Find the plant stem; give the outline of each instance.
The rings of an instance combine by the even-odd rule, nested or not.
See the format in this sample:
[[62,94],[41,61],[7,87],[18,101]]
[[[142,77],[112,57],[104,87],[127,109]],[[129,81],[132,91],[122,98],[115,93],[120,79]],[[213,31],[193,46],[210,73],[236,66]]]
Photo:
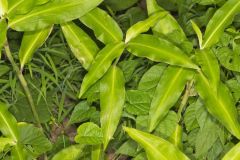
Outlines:
[[191,90],[193,84],[193,80],[191,80],[187,85],[187,86],[186,90],[184,94],[181,102],[177,113],[178,117],[178,122],[180,122],[182,115],[181,115],[183,110],[186,105],[190,94],[190,90]]
[[27,98],[32,111],[33,115],[38,127],[42,129],[42,128],[37,111],[36,112],[36,107],[33,100],[30,90],[29,90],[27,82],[24,77],[22,73],[14,60],[11,52],[9,46],[8,41],[6,41],[4,45],[5,50],[6,54],[6,55],[12,66],[17,75],[17,76],[24,91]]

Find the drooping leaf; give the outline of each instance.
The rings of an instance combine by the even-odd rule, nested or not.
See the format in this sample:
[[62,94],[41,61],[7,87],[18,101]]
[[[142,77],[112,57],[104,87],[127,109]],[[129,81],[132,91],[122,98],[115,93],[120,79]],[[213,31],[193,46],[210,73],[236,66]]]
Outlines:
[[61,27],[68,44],[72,51],[74,55],[83,66],[87,70],[90,66],[95,56],[99,50],[98,46],[95,43],[82,29],[72,22],[67,22],[69,23],[62,24]]
[[218,86],[220,82],[220,68],[216,57],[212,51],[208,49],[204,49],[206,50],[197,50],[196,53],[196,59],[198,63],[201,67],[202,71],[208,79],[211,87],[213,88],[213,90],[217,91]]
[[199,73],[196,78],[196,87],[197,91],[202,99],[204,100],[204,103],[210,114],[211,114],[217,119],[235,136],[239,139],[240,139],[240,125],[238,119],[237,111],[235,107],[233,98],[230,92],[226,86],[221,82],[219,83],[217,92],[214,92],[208,80],[203,74],[204,73],[200,72]]
[[37,31],[25,32],[23,36],[22,43],[21,41],[21,46],[19,52],[19,57],[21,65],[21,68],[22,70],[25,64],[30,62],[32,58],[35,51],[40,47],[41,47],[46,40],[50,34],[52,30],[52,27],[50,27]]
[[82,124],[78,127],[77,132],[77,136],[76,134],[75,140],[77,143],[82,144],[94,145],[101,144],[103,141],[103,136],[102,129],[100,128],[95,124],[91,122],[87,122],[87,123]]
[[[99,8],[96,8],[86,14],[80,18],[80,21],[90,28],[94,31],[95,35],[99,40],[105,44],[122,41],[121,40],[123,39],[123,34],[120,28],[113,18],[110,16],[103,10]],[[87,1],[86,3],[88,3]]]
[[100,51],[97,55],[88,72],[85,76],[83,80],[79,96],[79,98],[85,93],[90,86],[91,86],[103,76],[111,65],[111,64],[113,60],[121,55],[124,48],[124,44],[122,42],[120,43],[113,43],[109,44]]
[[173,65],[176,65],[189,68],[198,69],[198,66],[193,63],[184,53],[184,52],[173,44],[167,41],[166,40],[155,36],[143,34],[138,36],[130,41],[127,46],[128,51],[137,56],[141,57],[145,57],[153,61],[162,62]]
[[210,47],[219,41],[219,39],[223,32],[225,28],[226,27],[232,22],[235,15],[240,12],[240,1],[238,0],[228,0],[222,7],[217,10],[212,18],[209,22],[207,26],[203,40],[202,49],[204,48],[208,48]]
[[152,100],[150,109],[149,114],[149,130],[150,132],[154,130],[157,125],[167,114],[170,108],[176,103],[185,87],[186,82],[192,78],[193,78],[193,72],[183,68],[173,67],[169,66],[164,72],[163,75],[160,80]]
[[139,143],[145,150],[148,158],[150,160],[166,159],[177,160],[188,160],[190,159],[175,146],[169,142],[159,137],[131,128],[124,127],[124,129],[132,139]]
[[199,43],[199,47],[202,48],[202,40],[203,42],[202,38],[202,36],[203,38],[202,33],[200,29],[197,24],[193,21],[191,19],[191,23],[194,30],[197,35]]
[[[9,19],[9,27],[10,27],[18,31],[30,31],[42,29],[49,26],[53,24],[59,24],[67,22],[78,18],[82,16],[94,8],[102,2],[102,0],[91,0],[91,3],[87,0],[54,0],[42,5],[40,5],[36,7],[28,13],[27,14],[14,16],[14,17]],[[52,17],[54,14],[54,18]]]
[[100,116],[101,126],[103,131],[104,141],[103,139],[104,148],[105,150],[115,131],[117,127],[122,114],[122,111],[125,100],[125,88],[124,77],[122,71],[116,66],[112,66],[103,78],[100,83],[100,110],[101,108]]
[[129,28],[126,34],[125,43],[127,43],[132,39],[139,35],[141,33],[148,31],[150,27],[154,26],[160,18],[164,17],[165,15],[166,17],[166,12],[158,12],[156,13],[155,13],[145,20],[143,21],[141,21],[135,24]]
[[47,139],[40,129],[35,127],[31,124],[26,124],[28,123],[20,122],[22,123],[18,123],[18,128],[20,136],[19,137],[19,143],[28,147],[32,146],[31,147],[31,151],[28,151],[28,154],[30,154],[34,157],[37,157],[42,154],[47,152],[47,151],[51,150],[52,146],[51,142]]
[[72,146],[63,149],[56,154],[54,156],[52,159],[53,160],[78,160],[83,152],[83,146],[81,145],[70,145]]
[[235,145],[231,150],[226,153],[222,159],[223,160],[236,160],[240,159],[240,151],[239,153],[240,147],[240,143],[239,143]]

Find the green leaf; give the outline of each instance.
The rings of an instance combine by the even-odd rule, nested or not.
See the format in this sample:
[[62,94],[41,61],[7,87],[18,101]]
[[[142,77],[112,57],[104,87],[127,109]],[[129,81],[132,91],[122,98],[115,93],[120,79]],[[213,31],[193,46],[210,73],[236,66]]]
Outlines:
[[28,154],[30,154],[35,158],[48,151],[51,150],[52,146],[51,142],[47,139],[41,130],[41,129],[35,127],[34,125],[21,122],[22,123],[18,123],[18,128],[20,136],[19,137],[19,143],[23,145],[27,148],[31,147],[31,150],[28,150]]
[[[99,8],[96,8],[86,14],[80,18],[80,21],[93,30],[95,35],[98,39],[99,40],[105,44],[122,41],[121,40],[123,39],[123,34],[120,28],[113,18],[110,16],[103,10]],[[85,2],[88,3],[90,2]]]
[[169,140],[170,142],[180,149],[184,148],[183,147],[182,137],[183,135],[183,129],[181,125],[177,124],[177,126],[176,126],[174,131],[170,137]]
[[0,32],[1,30],[0,35],[0,58],[1,60],[1,56],[2,48],[6,40],[7,30],[8,29],[7,26],[6,20],[2,19],[0,21]]
[[158,64],[153,66],[146,72],[145,73],[140,80],[139,84],[138,85],[138,89],[141,90],[148,92],[152,95],[151,96],[153,95],[156,87],[161,77],[164,72],[164,70],[168,67],[164,64],[160,63]]
[[[163,119],[158,125],[156,128],[154,133],[163,137],[165,137],[169,138],[173,133],[175,129],[178,124],[178,117],[176,113],[177,112],[171,111],[169,111],[165,117]],[[148,123],[147,126],[148,128]]]
[[119,122],[122,115],[123,106],[125,101],[125,85],[123,73],[118,67],[114,66],[112,66],[103,78],[100,83],[100,110],[101,108],[100,116],[101,126],[103,131],[104,141],[103,139],[104,148],[105,150],[114,133],[117,128]]
[[184,52],[173,44],[165,40],[166,39],[159,38],[155,36],[143,34],[138,36],[129,42],[127,46],[128,51],[135,55],[136,56],[141,57],[145,57],[153,61],[162,62],[173,65],[176,65],[188,68],[198,69],[198,66],[193,63]]
[[103,136],[102,129],[100,128],[95,124],[91,122],[86,122],[88,123],[85,123],[79,126],[77,130],[77,134],[75,138],[75,141],[80,144],[84,144],[93,145],[101,144],[103,141]]
[[8,9],[8,0],[0,0],[0,17],[5,14],[7,13]]
[[52,159],[53,160],[78,160],[83,152],[83,146],[81,145],[72,145],[69,147],[65,148],[60,151],[55,155],[54,156]]
[[199,47],[202,48],[202,36],[203,38],[202,33],[200,29],[197,24],[193,21],[191,19],[191,23],[194,30],[197,35],[199,43]]
[[240,1],[238,0],[228,0],[222,7],[217,10],[212,18],[209,22],[207,26],[203,40],[202,49],[211,47],[213,45],[218,42],[220,37],[224,31],[225,27],[226,27],[232,22],[235,15],[240,12]]
[[[87,0],[53,0],[43,5],[40,5],[36,7],[30,12],[24,15],[20,15],[14,16],[15,17],[9,19],[9,27],[10,27],[18,31],[30,31],[42,29],[49,26],[53,24],[59,24],[73,20],[78,18],[82,16],[94,8],[102,2],[102,0],[91,0],[91,3]],[[54,19],[53,17],[52,15],[54,15]]]
[[217,92],[214,92],[208,80],[203,74],[204,73],[200,72],[199,73],[196,78],[196,87],[197,91],[202,99],[204,100],[204,103],[210,114],[211,114],[217,119],[235,136],[239,139],[240,139],[240,125],[238,119],[237,111],[235,107],[233,98],[230,92],[226,86],[222,83],[219,83],[218,89]]
[[206,50],[197,50],[196,53],[196,59],[197,63],[201,66],[202,71],[208,79],[211,85],[210,85],[214,91],[217,91],[218,86],[220,82],[220,68],[216,57],[212,51],[208,49],[204,49]]
[[21,64],[21,68],[22,70],[25,64],[30,62],[32,58],[35,51],[40,47],[41,47],[46,40],[50,34],[52,30],[52,27],[50,27],[37,31],[25,32],[23,36],[22,43],[21,41],[21,46],[19,52],[19,59]]
[[16,120],[8,110],[7,106],[5,104],[1,103],[0,104],[0,130],[4,136],[12,139],[16,142],[18,141],[19,137],[18,129],[17,126],[17,122]]
[[157,125],[167,114],[169,110],[177,101],[181,95],[181,94],[184,89],[186,82],[192,78],[193,78],[193,74],[192,71],[183,68],[173,67],[170,66],[164,71],[163,75],[160,80],[152,100],[150,109],[149,114],[149,130],[150,132],[154,130]]
[[190,159],[175,146],[169,142],[161,138],[148,133],[147,133],[131,128],[124,127],[124,129],[132,139],[139,143],[145,150],[148,158],[148,160],[156,160],[160,159],[167,160],[169,159],[174,160],[188,160]]
[[9,2],[9,7],[7,15],[9,17],[13,17],[19,14],[25,14],[32,10],[35,4],[35,0],[8,0]]
[[126,0],[122,1],[110,0],[105,0],[104,2],[109,6],[115,11],[125,10],[126,9],[130,7],[135,4],[138,0]]
[[231,150],[226,153],[222,159],[223,160],[236,160],[240,159],[240,151],[239,153],[240,147],[240,143],[239,143],[235,145]]
[[141,33],[148,31],[150,27],[154,26],[160,18],[164,17],[165,15],[166,17],[166,12],[158,12],[156,13],[155,13],[145,20],[143,21],[141,21],[135,24],[129,28],[126,34],[125,43],[127,43],[132,39],[139,35]]
[[34,3],[36,3],[36,5],[41,5],[46,3],[50,1],[51,0],[38,0]]
[[6,147],[9,147],[15,145],[15,142],[10,138],[0,137],[0,143],[1,141],[0,146],[0,153],[2,153]]
[[136,155],[138,146],[137,143],[130,139],[128,140],[121,145],[116,152],[118,154],[129,155],[127,156],[135,157]]
[[148,114],[149,110],[149,108],[151,101],[150,95],[146,92],[137,90],[128,90],[126,93],[126,99],[125,108],[128,113],[135,115],[144,115]]
[[92,148],[91,159],[94,160],[103,160],[104,158],[103,157],[104,153],[103,152],[102,145],[93,145]]
[[82,96],[88,89],[90,87],[102,77],[110,67],[113,60],[121,55],[124,49],[124,43],[120,42],[121,43],[113,43],[109,44],[100,51],[97,55],[88,72],[85,76],[83,80],[82,85],[80,91],[79,98],[83,97]]
[[86,101],[82,101],[84,102],[81,102],[77,105],[75,107],[68,123],[71,124],[76,123],[80,123],[87,120],[91,119],[95,114],[97,112],[95,107],[90,107],[88,103]]
[[62,30],[69,46],[71,49],[74,55],[83,66],[86,69],[88,69],[93,61],[95,56],[99,50],[98,46],[96,44],[82,29],[72,22],[67,22],[69,23],[63,24],[61,26]]

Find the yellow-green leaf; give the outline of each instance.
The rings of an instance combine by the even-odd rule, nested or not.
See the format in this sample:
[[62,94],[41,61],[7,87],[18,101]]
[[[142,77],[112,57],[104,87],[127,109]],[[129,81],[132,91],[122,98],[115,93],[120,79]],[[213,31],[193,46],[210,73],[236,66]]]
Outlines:
[[135,55],[136,56],[141,57],[145,57],[153,61],[159,62],[163,62],[168,64],[180,66],[188,68],[198,69],[198,66],[192,62],[190,58],[180,49],[170,42],[162,38],[151,35],[142,34],[133,39],[128,43],[127,47],[128,51]]
[[239,139],[240,139],[240,123],[239,125],[237,110],[235,106],[233,98],[228,88],[221,82],[219,83],[218,87],[217,92],[212,89],[211,84],[208,80],[208,78],[204,76],[203,72],[199,72],[196,77],[196,88],[199,95],[204,101],[204,103],[206,107],[210,114],[211,114],[225,126],[233,135]]
[[88,69],[93,61],[95,56],[99,50],[98,46],[96,44],[82,29],[72,22],[67,22],[69,23],[62,24],[61,27],[68,44],[72,51],[74,55],[83,66],[86,69]]
[[240,158],[240,143],[236,144],[230,151],[228,151],[222,159],[223,160],[239,160]]
[[21,41],[21,46],[19,52],[19,57],[21,65],[21,68],[22,70],[25,64],[30,62],[34,53],[38,48],[42,46],[42,45],[46,40],[51,32],[52,28],[53,27],[49,27],[38,31],[25,32],[23,36],[22,43]]
[[226,27],[232,22],[235,15],[240,12],[240,1],[238,0],[229,0],[220,8],[219,8],[209,22],[207,26],[203,40],[202,48],[200,49],[208,48],[210,47],[219,41],[220,37],[224,31],[225,27]]
[[104,148],[105,150],[114,133],[117,128],[120,119],[122,114],[122,111],[125,100],[125,89],[124,85],[125,85],[123,73],[118,67],[114,66],[112,66],[100,82],[100,110],[101,108],[100,117],[101,125],[103,133],[103,140]]
[[83,146],[81,145],[72,145],[68,147],[63,149],[56,154],[54,156],[52,159],[53,160],[79,160],[80,157],[83,152]]
[[[96,37],[102,42],[106,44],[114,42],[118,42],[122,40],[123,38],[123,34],[120,28],[115,20],[103,10],[99,8],[96,8],[86,14],[80,18],[80,21],[93,30]],[[85,2],[88,3],[90,2]]]
[[29,13],[22,15],[17,15],[12,18],[9,19],[9,27],[10,27],[18,31],[30,31],[42,29],[49,26],[53,24],[59,24],[63,23],[79,18],[100,4],[103,0],[90,0],[92,1],[84,0],[53,0],[48,3],[34,7]]
[[164,72],[159,82],[152,100],[149,113],[149,130],[150,132],[154,130],[160,121],[166,116],[169,111],[170,108],[173,107],[181,95],[181,94],[185,87],[186,82],[191,79],[193,78],[193,72],[187,69],[177,67],[169,66]]
[[148,31],[150,27],[154,26],[158,21],[161,18],[167,15],[167,12],[159,12],[155,13],[145,20],[143,21],[141,21],[135,24],[129,28],[126,34],[125,43],[127,43],[132,39],[139,35],[141,33]]
[[109,44],[100,51],[97,55],[88,72],[85,76],[82,83],[79,95],[79,98],[81,98],[83,94],[87,91],[90,86],[91,86],[101,78],[107,71],[111,65],[111,64],[113,60],[121,55],[124,49],[124,43],[122,42],[118,42],[120,43],[113,43]]
[[144,149],[146,152],[148,159],[149,160],[191,160],[175,146],[169,142],[160,137],[158,137],[154,135],[140,131],[132,128],[124,127],[124,129],[132,139],[139,143]]

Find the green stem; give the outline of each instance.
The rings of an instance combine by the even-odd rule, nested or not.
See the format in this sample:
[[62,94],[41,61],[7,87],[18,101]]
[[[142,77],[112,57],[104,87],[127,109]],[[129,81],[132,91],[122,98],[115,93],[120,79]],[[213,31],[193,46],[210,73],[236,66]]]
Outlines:
[[186,90],[182,98],[182,100],[179,107],[177,115],[178,115],[178,121],[179,123],[182,117],[182,112],[188,101],[189,95],[190,97],[190,92],[193,85],[193,80],[191,81],[187,84],[187,86]]
[[27,82],[24,77],[22,73],[14,60],[11,52],[9,46],[8,41],[6,41],[4,45],[5,50],[6,54],[6,55],[12,66],[17,75],[22,87],[23,87],[23,89],[27,98],[32,111],[33,115],[38,127],[41,128],[42,128],[37,111],[36,112],[36,107],[33,100],[30,90],[29,90]]

